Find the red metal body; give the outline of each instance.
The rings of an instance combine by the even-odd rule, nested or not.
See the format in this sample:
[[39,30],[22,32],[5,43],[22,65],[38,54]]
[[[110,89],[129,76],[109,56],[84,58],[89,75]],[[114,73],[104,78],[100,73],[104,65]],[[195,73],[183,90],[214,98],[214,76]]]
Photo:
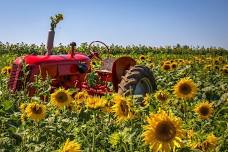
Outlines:
[[[28,82],[32,82],[35,80],[35,76],[40,74],[44,80],[48,75],[52,80],[52,84],[51,84],[53,88],[63,87],[67,89],[70,88],[77,88],[80,90],[87,90],[88,93],[92,95],[96,94],[101,95],[115,91],[117,91],[117,87],[122,75],[124,75],[125,71],[135,64],[135,62],[132,58],[128,57],[123,57],[118,59],[104,60],[103,69],[96,71],[98,77],[102,83],[98,83],[92,87],[88,85],[87,80],[87,74],[91,72],[91,58],[81,53],[77,53],[73,53],[64,55],[38,55],[40,56],[32,55],[27,55],[22,57],[18,57],[14,62],[12,66],[12,70],[10,78],[8,85],[11,91],[21,90],[22,82],[21,78],[23,74],[22,68],[26,65],[29,74],[28,75],[25,81]],[[35,88],[29,87],[29,95],[32,96],[35,92]],[[113,82],[113,91],[108,87],[108,82]],[[84,65],[84,69],[80,69],[80,65]]]
[[87,56],[81,53],[75,53],[74,57],[73,55],[72,57],[71,54],[61,55],[37,55],[39,56],[33,55],[27,55],[23,57],[20,57],[15,60],[15,63],[19,64],[23,58],[25,64],[35,64],[48,63],[59,62],[57,63],[67,61],[67,62],[72,61],[89,62],[90,62],[90,58]]

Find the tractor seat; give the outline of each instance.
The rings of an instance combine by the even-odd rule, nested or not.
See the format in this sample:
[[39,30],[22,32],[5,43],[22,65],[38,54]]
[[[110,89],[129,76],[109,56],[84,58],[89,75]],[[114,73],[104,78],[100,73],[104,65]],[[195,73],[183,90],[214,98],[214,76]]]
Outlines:
[[96,72],[101,73],[107,74],[111,74],[112,72],[112,70],[113,64],[116,59],[112,58],[106,58],[108,59],[104,59],[102,62],[101,67],[98,71],[97,69]]

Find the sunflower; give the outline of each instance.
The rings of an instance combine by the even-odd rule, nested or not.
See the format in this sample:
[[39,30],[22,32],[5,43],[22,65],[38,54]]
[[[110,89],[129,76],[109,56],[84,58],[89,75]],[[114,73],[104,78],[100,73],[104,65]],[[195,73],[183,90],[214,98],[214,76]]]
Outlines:
[[105,107],[106,103],[107,103],[106,99],[105,99],[102,97],[95,96],[93,97],[88,97],[85,102],[86,103],[86,107],[92,109],[96,109]]
[[166,101],[167,101],[168,97],[168,93],[166,91],[160,90],[156,92],[155,95],[154,95],[156,99],[163,103]]
[[218,59],[214,59],[216,60],[213,60],[213,64],[216,65],[218,65],[222,62]]
[[196,108],[194,110],[198,115],[201,119],[207,119],[212,115],[213,109],[213,105],[207,101],[206,102],[202,102],[196,105]]
[[139,57],[141,61],[145,61],[146,59],[147,58],[143,55],[139,55],[141,56]]
[[178,59],[179,64],[180,63],[184,63],[184,60],[182,59]]
[[212,133],[208,135],[206,141],[209,143],[210,147],[216,147],[218,140],[218,138]]
[[179,81],[174,87],[174,91],[175,95],[179,98],[186,99],[190,99],[194,98],[197,92],[197,87],[195,83],[189,78],[184,78],[180,80]]
[[220,61],[224,61],[223,57],[221,56],[220,55],[217,59]]
[[59,89],[55,91],[55,92],[51,94],[51,103],[59,108],[63,108],[64,106],[68,106],[73,100],[68,90],[64,90],[63,88],[59,88]]
[[206,65],[204,68],[204,70],[210,71],[211,69],[212,71],[212,65],[208,64],[210,65]]
[[46,106],[42,104],[35,103],[32,103],[28,104],[25,110],[27,116],[34,120],[35,121],[39,121],[45,118],[46,112]]
[[184,136],[184,132],[181,128],[181,123],[179,119],[174,116],[170,115],[163,111],[161,111],[161,112],[157,114],[153,114],[147,119],[148,125],[144,126],[144,131],[143,135],[145,143],[149,145],[151,150],[154,151],[163,151],[168,152],[174,150],[175,152],[175,147],[181,147],[182,145],[182,137]]
[[199,144],[199,146],[194,149],[199,149],[203,151],[211,151],[211,150],[216,148],[217,144],[217,139],[218,141],[217,137],[212,134],[208,135],[206,140]]
[[149,69],[150,67],[151,69],[155,67],[154,63],[149,63],[148,65]]
[[81,152],[80,147],[82,146],[80,144],[74,141],[70,141],[68,138],[67,140],[64,144],[61,150],[59,151],[62,152]]
[[115,95],[114,98],[114,103],[115,103],[112,107],[113,111],[115,114],[119,122],[131,119],[133,118],[133,115],[131,105],[130,99],[126,97],[123,97],[119,95]]
[[171,63],[171,67],[172,69],[176,69],[178,65],[176,62],[172,62],[174,63]]
[[89,95],[87,91],[83,90],[83,91],[78,92],[75,96],[74,98],[77,104],[80,105],[89,97]]
[[111,147],[115,147],[120,141],[120,137],[121,139],[119,132],[114,132],[114,133],[110,135],[109,139],[109,143],[113,146]]
[[169,64],[163,64],[162,68],[164,69],[162,70],[169,71],[171,69],[171,65]]
[[221,70],[223,73],[224,74],[228,74],[228,68],[222,68]]
[[95,69],[99,68],[100,65],[99,61],[92,61],[90,65],[91,69]]
[[11,66],[6,66],[1,69],[1,74],[8,74],[6,75],[10,74],[11,70]]
[[218,65],[214,65],[214,69],[218,71],[220,70],[220,67]]
[[151,63],[153,63],[154,59],[152,58],[148,58],[148,62]]
[[228,69],[228,64],[227,64],[222,67]]

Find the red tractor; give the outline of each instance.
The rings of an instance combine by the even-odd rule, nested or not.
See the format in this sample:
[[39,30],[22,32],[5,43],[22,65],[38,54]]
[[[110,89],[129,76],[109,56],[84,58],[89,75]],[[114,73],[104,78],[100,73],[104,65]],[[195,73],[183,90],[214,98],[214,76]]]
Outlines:
[[[109,53],[109,47],[102,42],[98,41],[94,41],[89,45],[90,55],[86,55],[76,51],[76,43],[74,42],[71,43],[71,49],[68,54],[62,55],[52,55],[51,51],[52,51],[54,39],[54,27],[49,32],[47,45],[48,53],[45,55],[26,55],[18,58],[13,62],[10,77],[8,84],[9,89],[14,92],[15,91],[22,89],[22,81],[22,76],[24,78],[23,66],[26,66],[27,73],[26,79],[23,79],[23,81],[29,82],[33,82],[35,79],[35,75],[41,75],[44,80],[48,75],[52,80],[51,84],[53,88],[63,87],[67,89],[68,88],[77,88],[80,90],[85,90],[91,95],[95,94],[102,95],[109,93],[118,92],[118,93],[126,96],[131,95],[144,95],[147,93],[155,92],[153,91],[156,90],[156,85],[154,77],[152,71],[148,67],[140,65],[136,65],[136,61],[130,57],[121,57],[116,59],[112,58],[107,58],[102,61],[102,65],[100,70],[92,71],[91,68],[91,62],[94,58],[101,59],[97,51],[91,51],[92,45],[95,43],[99,43],[105,46],[105,47]],[[91,72],[95,73],[97,77],[95,85],[92,86],[88,84],[88,76]],[[28,88],[29,92],[30,97],[35,93],[35,89],[31,86]],[[111,83],[113,87],[109,87]]]

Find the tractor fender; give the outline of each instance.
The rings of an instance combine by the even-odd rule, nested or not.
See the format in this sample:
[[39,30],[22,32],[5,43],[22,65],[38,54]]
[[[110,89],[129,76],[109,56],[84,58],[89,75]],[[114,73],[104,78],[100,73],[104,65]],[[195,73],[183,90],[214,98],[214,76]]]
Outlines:
[[121,57],[115,60],[114,61],[112,67],[112,78],[113,88],[115,91],[116,93],[118,90],[118,85],[121,81],[123,75],[124,76],[126,74],[126,70],[129,70],[131,66],[132,66],[136,65],[136,61],[133,58],[125,56],[126,57]]

